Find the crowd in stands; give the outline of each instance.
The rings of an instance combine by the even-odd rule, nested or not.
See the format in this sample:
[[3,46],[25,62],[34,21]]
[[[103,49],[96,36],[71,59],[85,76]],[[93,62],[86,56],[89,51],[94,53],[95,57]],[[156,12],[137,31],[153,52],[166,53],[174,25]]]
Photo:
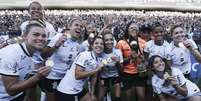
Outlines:
[[[201,14],[199,13],[192,13],[186,12],[188,13],[180,12],[156,11],[145,11],[125,10],[119,10],[121,11],[113,10],[45,10],[45,17],[46,21],[50,22],[58,32],[60,32],[67,26],[65,26],[71,18],[76,17],[80,17],[86,24],[89,23],[94,23],[99,32],[108,21],[108,16],[112,16],[112,21],[113,25],[118,26],[124,29],[125,29],[126,22],[127,23],[132,20],[141,26],[143,32],[143,27],[145,31],[150,26],[151,26],[153,22],[159,22],[163,25],[167,32],[169,32],[170,28],[170,26],[175,24],[178,23],[182,23],[189,33],[193,32],[194,33],[196,37],[194,38],[200,38],[201,22]],[[20,30],[19,25],[20,27],[21,23],[29,19],[29,15],[27,10],[22,11],[18,10],[4,10],[0,11],[0,35],[9,35],[10,37],[18,35],[20,35]]]

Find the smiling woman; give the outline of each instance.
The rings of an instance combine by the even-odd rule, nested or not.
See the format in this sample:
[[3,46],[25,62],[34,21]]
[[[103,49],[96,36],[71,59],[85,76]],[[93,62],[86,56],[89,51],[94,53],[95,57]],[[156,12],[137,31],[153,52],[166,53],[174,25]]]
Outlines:
[[[171,52],[169,53],[171,57],[170,57],[172,62],[172,66],[173,66],[180,69],[185,75],[188,78],[191,76],[189,75],[191,70],[191,64],[190,64],[192,60],[190,59],[192,55],[193,56],[194,56],[197,62],[201,63],[201,55],[199,51],[198,50],[197,44],[192,39],[188,39],[186,36],[186,34],[183,27],[180,25],[175,25],[171,28],[171,32],[173,40],[173,41],[170,45]],[[179,43],[182,43],[183,45],[183,47],[179,47]]]
[[161,101],[179,101],[183,100],[188,101],[200,101],[201,99],[201,94],[199,88],[193,83],[184,77],[183,73],[178,69],[173,67],[171,68],[167,67],[166,63],[165,62],[161,57],[157,55],[153,55],[149,60],[149,66],[152,70],[153,71],[152,80],[153,91],[159,96],[160,100]]
[[56,101],[55,98],[56,89],[61,80],[65,75],[65,73],[71,69],[71,66],[76,57],[80,52],[80,45],[79,40],[81,36],[82,29],[82,20],[75,18],[73,18],[69,23],[69,33],[71,37],[67,38],[68,37],[67,35],[63,33],[59,33],[57,34],[53,37],[51,39],[47,46],[43,49],[42,55],[44,58],[48,58],[49,57],[54,63],[49,75],[44,79],[42,81],[43,89],[45,89],[47,96],[48,101]]
[[[3,94],[3,95],[0,96],[0,100],[3,101],[20,101],[21,98],[22,100],[24,96],[23,92],[37,84],[38,81],[40,80],[49,73],[50,69],[49,67],[45,66],[41,66],[37,71],[36,75],[32,75],[34,76],[28,78],[28,76],[33,69],[34,65],[32,58],[33,54],[41,49],[45,46],[46,39],[46,35],[44,30],[43,27],[36,23],[35,24],[31,24],[27,25],[25,33],[23,36],[24,40],[24,42],[20,44],[16,43],[16,44],[9,45],[2,49],[0,51],[1,66],[0,73],[2,78],[0,81],[0,87]],[[20,68],[23,67],[25,68]]]
[[[92,42],[92,51],[86,51],[79,54],[76,58],[71,67],[68,71],[64,77],[61,81],[57,88],[56,99],[58,101],[73,101],[77,100],[86,101],[91,101],[95,99],[96,99],[94,94],[96,81],[97,81],[97,75],[102,69],[104,65],[103,64],[101,61],[104,57],[103,52],[104,47],[103,43],[103,39],[100,37],[96,36]],[[92,89],[90,92],[86,92],[88,91],[84,88],[84,84],[88,79],[90,77],[91,77]]]

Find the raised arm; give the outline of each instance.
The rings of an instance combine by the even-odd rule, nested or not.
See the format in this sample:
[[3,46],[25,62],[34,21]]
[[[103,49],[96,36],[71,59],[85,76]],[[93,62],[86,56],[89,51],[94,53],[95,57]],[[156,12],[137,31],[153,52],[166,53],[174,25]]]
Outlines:
[[50,46],[46,46],[46,47],[42,49],[41,54],[41,55],[44,59],[49,57],[63,44],[67,38],[67,36],[63,34],[64,35],[62,35],[58,38],[59,39],[55,41],[57,42],[53,42],[56,40],[51,40],[50,42]]

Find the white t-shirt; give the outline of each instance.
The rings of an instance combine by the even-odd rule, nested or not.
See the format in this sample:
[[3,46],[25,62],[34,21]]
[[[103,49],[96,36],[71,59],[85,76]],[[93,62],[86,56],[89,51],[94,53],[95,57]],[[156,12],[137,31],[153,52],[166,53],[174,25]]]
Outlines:
[[82,52],[85,51],[89,51],[89,47],[90,47],[88,40],[86,40],[82,42],[81,45],[80,49]]
[[[19,44],[12,44],[5,47],[0,50],[0,74],[2,75],[6,75],[19,77],[19,82],[24,80],[27,79],[28,74],[33,70],[33,65],[34,67],[31,57],[28,57],[22,49]],[[17,94],[19,95],[13,96],[8,95],[3,84],[2,79],[0,79],[0,101],[9,101],[13,99],[22,94],[22,93]],[[26,52],[28,52],[24,43],[22,44]]]
[[[165,86],[163,85],[165,81],[166,80],[159,78],[155,73],[152,78],[152,83],[153,89],[155,93],[160,94],[162,93],[167,94],[171,96],[173,96],[179,99],[185,98],[187,96],[184,96],[180,95],[172,85]],[[176,68],[172,68],[172,76],[175,76],[177,80],[177,83],[181,86],[183,86],[185,83],[188,91],[187,97],[188,96],[190,96],[196,93],[200,92],[199,88],[193,83],[185,78],[183,74],[180,70]]]
[[170,57],[168,56],[169,50],[169,43],[167,41],[163,41],[165,42],[160,46],[156,45],[154,42],[154,40],[149,40],[151,41],[146,42],[144,49],[144,52],[149,53],[149,58],[154,55],[158,55],[162,57],[163,58],[168,59],[166,60],[170,60]]
[[9,35],[0,35],[0,43],[1,43],[7,40],[8,38],[9,40]]
[[80,80],[76,80],[75,77],[75,73],[76,65],[78,65],[84,68],[85,71],[91,71],[95,69],[97,65],[101,60],[101,58],[97,57],[96,57],[94,53],[90,51],[87,51],[80,53],[76,58],[73,64],[72,65],[71,69],[68,71],[67,72],[65,76],[61,81],[57,88],[57,90],[63,93],[68,94],[76,94],[82,91],[83,90],[83,86],[85,82],[88,78],[87,78]]
[[[171,42],[170,46],[170,50],[169,55],[171,59],[172,63],[172,67],[178,68],[185,74],[191,73],[190,72],[191,68],[191,57],[190,59],[191,54],[189,50],[190,49],[188,49],[184,47],[179,47],[175,46],[173,42]],[[193,47],[196,48],[197,48],[197,46],[193,40],[190,41],[193,43]]]
[[[115,63],[114,61],[110,63],[105,66],[106,69],[104,69],[100,72],[100,76],[103,78],[114,77],[118,77],[119,75],[118,71],[118,67],[116,65],[116,61]],[[120,61],[120,63],[123,63],[123,57],[121,51],[119,49],[113,48],[112,53],[108,54],[105,53],[105,58],[110,58],[112,54],[113,55],[116,55]]]
[[[45,30],[47,34],[47,37],[49,40],[58,33],[56,31],[53,26],[53,25],[46,21],[45,22],[46,25]],[[26,21],[22,23],[20,27],[20,28],[23,33],[26,27],[29,23],[29,21]]]
[[[49,79],[62,79],[64,76],[66,72],[66,71],[70,69],[73,62],[75,58],[80,52],[80,44],[76,41],[72,41],[71,39],[67,39],[53,54],[53,55],[49,58],[53,60],[54,64],[53,69],[52,67],[51,71],[47,77]],[[48,46],[51,47],[55,46],[55,45],[57,41],[62,35],[63,34],[59,33],[53,37],[49,43]]]
[[[32,60],[34,64],[34,65],[41,64],[45,61],[44,60],[41,56],[41,55],[40,51],[37,51],[33,53]],[[32,72],[30,74],[34,75],[35,73],[36,75],[38,67],[36,68],[34,67]]]

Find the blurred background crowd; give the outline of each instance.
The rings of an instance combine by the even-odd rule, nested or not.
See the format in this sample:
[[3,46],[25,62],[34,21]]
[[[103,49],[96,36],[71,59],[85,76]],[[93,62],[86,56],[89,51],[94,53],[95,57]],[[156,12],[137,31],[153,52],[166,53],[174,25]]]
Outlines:
[[[148,11],[140,10],[142,11],[126,10],[45,10],[45,19],[53,25],[57,32],[61,32],[66,26],[69,20],[74,17],[79,17],[83,20],[85,24],[90,23],[94,23],[97,29],[97,31],[100,31],[105,24],[109,22],[113,24],[114,28],[117,27],[123,30],[121,31],[116,31],[120,33],[117,34],[122,34],[125,28],[125,25],[131,20],[137,23],[141,26],[140,28],[142,33],[143,33],[149,30],[153,22],[159,22],[163,25],[166,30],[167,38],[168,36],[169,30],[171,26],[172,25],[178,23],[182,23],[190,37],[193,37],[197,44],[199,44],[201,37],[200,33],[201,31],[201,14],[199,13],[172,12],[164,11]],[[27,10],[22,11],[18,10],[4,10],[0,11],[0,35],[7,35],[10,37],[9,38],[20,35],[21,32],[19,26],[20,28],[21,23],[29,19],[29,15]]]

